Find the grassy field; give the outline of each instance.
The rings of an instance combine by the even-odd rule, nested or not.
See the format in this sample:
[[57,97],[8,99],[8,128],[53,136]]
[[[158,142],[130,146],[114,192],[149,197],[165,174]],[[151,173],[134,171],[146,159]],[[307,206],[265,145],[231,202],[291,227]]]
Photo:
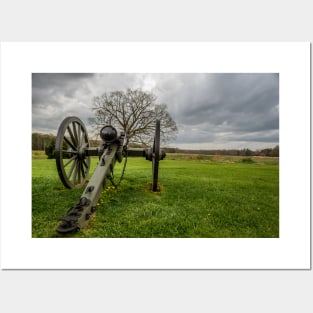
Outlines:
[[[115,189],[108,184],[98,204],[96,212],[87,227],[70,236],[75,237],[103,237],[178,238],[195,237],[212,238],[260,238],[279,237],[279,162],[277,158],[252,158],[213,156],[168,154],[165,160],[160,162],[159,177],[162,192],[152,193],[149,189],[149,185],[152,179],[151,168],[151,163],[142,158],[129,158],[124,178],[119,188]],[[34,152],[32,166],[32,237],[60,237],[55,230],[58,224],[58,219],[64,216],[68,208],[77,203],[84,188],[71,190],[64,188],[58,176],[54,160],[46,160],[42,153]],[[92,160],[92,168],[96,167],[97,157]]]

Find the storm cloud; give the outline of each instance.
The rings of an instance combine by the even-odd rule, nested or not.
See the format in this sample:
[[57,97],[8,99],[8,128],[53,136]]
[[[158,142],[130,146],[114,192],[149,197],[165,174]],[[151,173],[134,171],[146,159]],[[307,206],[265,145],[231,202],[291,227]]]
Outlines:
[[43,73],[33,73],[32,78],[32,119],[33,132],[40,132],[56,134],[58,126],[65,117],[72,115],[79,116],[85,123],[93,114],[91,109],[93,96],[101,96],[105,92],[138,88],[155,93],[158,102],[167,104],[169,112],[178,125],[179,131],[176,140],[168,145],[184,148],[205,149],[240,149],[244,148],[257,149],[273,147],[279,143],[279,73],[214,73],[150,74],[146,73],[138,74],[87,74],[75,73],[71,74]]

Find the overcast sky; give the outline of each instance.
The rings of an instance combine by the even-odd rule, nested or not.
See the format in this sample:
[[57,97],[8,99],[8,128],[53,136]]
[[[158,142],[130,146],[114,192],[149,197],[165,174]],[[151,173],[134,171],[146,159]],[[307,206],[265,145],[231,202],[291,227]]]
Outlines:
[[157,102],[167,104],[169,112],[177,124],[179,131],[175,141],[167,144],[174,147],[196,149],[240,149],[247,148],[255,150],[269,147],[273,147],[279,143],[279,73],[249,73],[189,74],[72,74],[40,73],[32,75],[32,131],[45,133],[56,134],[59,125],[65,117],[74,115],[82,119],[87,126],[89,117],[94,117],[91,109],[93,96],[101,96],[105,92],[140,88],[145,91],[150,91],[157,96]]

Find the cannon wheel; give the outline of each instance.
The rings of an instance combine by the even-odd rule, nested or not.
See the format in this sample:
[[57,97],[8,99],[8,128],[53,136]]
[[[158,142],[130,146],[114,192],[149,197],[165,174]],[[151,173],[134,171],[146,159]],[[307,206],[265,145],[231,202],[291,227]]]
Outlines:
[[158,171],[159,167],[160,149],[160,121],[158,118],[156,121],[156,125],[154,141],[152,153],[152,172],[153,178],[152,187],[152,191],[159,191],[158,186]]
[[80,187],[86,182],[90,168],[90,157],[85,155],[85,151],[89,146],[88,134],[85,126],[79,118],[75,117],[66,117],[60,125],[58,131],[55,148],[56,162],[58,173],[61,180],[65,187],[69,188]]

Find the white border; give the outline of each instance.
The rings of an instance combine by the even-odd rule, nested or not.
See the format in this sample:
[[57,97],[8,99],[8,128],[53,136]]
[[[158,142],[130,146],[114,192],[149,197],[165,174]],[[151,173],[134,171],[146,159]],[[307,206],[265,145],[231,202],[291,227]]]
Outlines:
[[[310,265],[310,68],[310,43],[2,43],[1,48],[1,267],[5,269],[308,269]],[[31,72],[122,72],[184,73],[189,72],[280,72],[280,239],[270,239],[31,239],[31,76]],[[299,151],[299,155],[295,156],[293,151]],[[9,152],[3,150],[12,147]]]

